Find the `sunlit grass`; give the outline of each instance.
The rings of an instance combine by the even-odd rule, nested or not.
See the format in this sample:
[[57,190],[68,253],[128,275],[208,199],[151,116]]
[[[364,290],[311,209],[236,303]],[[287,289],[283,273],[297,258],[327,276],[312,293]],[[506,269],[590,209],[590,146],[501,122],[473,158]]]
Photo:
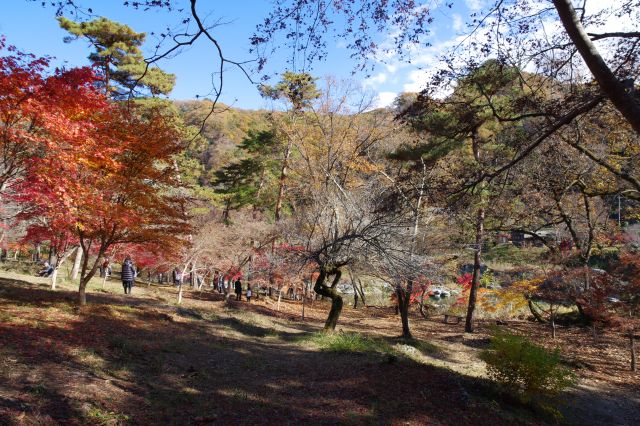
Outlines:
[[394,353],[393,347],[383,340],[366,336],[362,334],[354,332],[338,333],[323,333],[319,333],[305,334],[300,336],[297,340],[301,342],[307,341],[314,344],[324,351],[340,353]]

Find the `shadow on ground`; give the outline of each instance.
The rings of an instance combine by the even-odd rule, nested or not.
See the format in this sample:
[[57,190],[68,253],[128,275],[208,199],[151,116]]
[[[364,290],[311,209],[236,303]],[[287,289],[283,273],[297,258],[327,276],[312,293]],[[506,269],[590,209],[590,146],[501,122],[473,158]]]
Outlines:
[[[119,296],[104,294],[90,296],[91,305],[80,312],[71,308],[75,293],[53,292],[17,281],[0,280],[0,309],[10,313],[0,320],[0,417],[17,424],[25,419],[32,424],[225,424],[453,424],[457,425],[543,423],[526,409],[503,405],[495,401],[485,380],[465,377],[449,370],[376,354],[341,354],[321,352],[294,343],[293,333],[274,333],[273,329],[252,324],[233,317],[205,319],[175,314],[173,307],[161,306],[152,299],[136,299],[127,306]],[[302,332],[313,330],[309,324],[295,324]]]

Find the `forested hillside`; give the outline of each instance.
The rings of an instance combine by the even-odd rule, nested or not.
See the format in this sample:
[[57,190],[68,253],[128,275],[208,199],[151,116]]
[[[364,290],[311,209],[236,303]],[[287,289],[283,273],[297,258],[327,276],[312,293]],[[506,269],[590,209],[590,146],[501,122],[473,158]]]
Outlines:
[[247,135],[249,131],[263,130],[269,127],[268,111],[259,111],[243,110],[227,106],[223,104],[218,104],[216,112],[208,118],[212,108],[212,102],[207,100],[179,101],[174,102],[184,123],[200,130],[200,135],[207,141],[196,146],[194,152],[200,153],[200,159],[207,171],[215,170],[221,167],[232,158],[237,147]]

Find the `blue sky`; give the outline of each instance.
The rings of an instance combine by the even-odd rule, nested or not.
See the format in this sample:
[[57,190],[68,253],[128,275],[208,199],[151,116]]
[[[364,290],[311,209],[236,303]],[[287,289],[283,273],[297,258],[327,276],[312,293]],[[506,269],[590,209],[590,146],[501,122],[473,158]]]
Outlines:
[[[433,46],[416,49],[411,65],[392,56],[377,65],[369,78],[362,74],[351,75],[354,63],[340,41],[329,41],[328,60],[315,65],[313,74],[320,77],[326,75],[357,80],[366,89],[378,95],[378,106],[388,105],[400,91],[419,91],[430,68],[444,49],[451,45],[464,28],[465,17],[482,6],[487,0],[470,0],[460,1],[451,9],[439,6],[438,1],[425,1],[431,6],[437,19],[429,40]],[[66,32],[58,27],[53,8],[41,6],[40,1],[30,2],[23,0],[5,0],[0,18],[0,34],[6,36],[7,42],[25,51],[40,55],[55,56],[54,65],[78,66],[87,64],[90,47],[81,40],[68,44],[62,42]],[[225,1],[199,0],[198,5],[199,15],[211,23],[219,19],[227,23],[216,28],[214,34],[219,40],[226,55],[237,61],[252,59],[249,49],[249,38],[255,27],[268,13],[271,3],[267,0],[247,0]],[[212,45],[202,39],[198,44],[182,51],[179,55],[160,64],[163,69],[177,75],[177,84],[170,98],[176,99],[193,99],[197,95],[205,96],[210,92],[212,73],[216,68],[215,55]],[[176,12],[170,13],[162,10],[140,11],[122,6],[122,0],[77,0],[79,4],[92,8],[93,13],[129,25],[136,31],[149,33],[144,49],[149,54],[154,45],[152,32],[159,33],[168,27],[175,27],[179,24],[181,15]],[[221,101],[241,108],[255,109],[268,106],[254,86],[237,70],[229,68],[225,74],[225,84]],[[283,51],[269,61],[269,68],[271,72],[283,71],[286,67],[285,55],[289,53]],[[380,36],[379,42],[383,43],[389,34]]]

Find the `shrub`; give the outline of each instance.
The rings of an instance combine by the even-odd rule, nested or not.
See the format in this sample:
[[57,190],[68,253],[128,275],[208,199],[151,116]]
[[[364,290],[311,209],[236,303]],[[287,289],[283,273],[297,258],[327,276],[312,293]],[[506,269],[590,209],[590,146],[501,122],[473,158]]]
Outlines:
[[569,369],[561,365],[560,353],[557,349],[552,351],[533,343],[525,337],[496,330],[492,336],[490,348],[481,354],[481,358],[486,362],[490,378],[502,385],[509,391],[514,391],[527,400],[536,395],[547,396],[555,395],[574,383],[575,377]]

